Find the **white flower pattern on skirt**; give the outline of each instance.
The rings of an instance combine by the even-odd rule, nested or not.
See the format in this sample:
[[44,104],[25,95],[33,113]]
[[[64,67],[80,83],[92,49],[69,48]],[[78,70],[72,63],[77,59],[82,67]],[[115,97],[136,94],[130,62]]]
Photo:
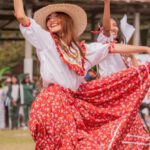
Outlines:
[[[150,137],[148,133],[144,129],[138,114],[139,107],[147,91],[150,86],[150,82],[148,80],[148,75],[145,65],[138,66],[138,71],[134,68],[130,68],[114,74],[108,77],[81,84],[81,85],[77,92],[74,92],[54,84],[49,85],[48,87],[41,92],[33,103],[30,114],[29,127],[33,137],[36,143],[36,150],[109,150],[139,150],[137,149],[144,150],[148,149]],[[150,62],[148,65],[150,71]],[[139,72],[141,77],[139,79]]]

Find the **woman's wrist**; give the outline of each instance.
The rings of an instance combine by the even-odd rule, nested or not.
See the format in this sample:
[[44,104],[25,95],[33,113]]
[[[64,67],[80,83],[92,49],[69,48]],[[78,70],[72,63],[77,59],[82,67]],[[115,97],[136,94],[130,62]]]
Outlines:
[[150,48],[146,46],[144,46],[144,52],[146,53],[150,53]]

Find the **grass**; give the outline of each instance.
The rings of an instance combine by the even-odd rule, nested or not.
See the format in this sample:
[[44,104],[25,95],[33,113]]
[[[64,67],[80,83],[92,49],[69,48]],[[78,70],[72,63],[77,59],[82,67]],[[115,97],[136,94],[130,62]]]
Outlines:
[[0,150],[34,150],[34,143],[31,137],[29,132],[27,131],[29,130],[0,130]]
[[29,132],[27,131],[29,130],[0,130],[0,150],[34,150],[34,143],[31,137]]

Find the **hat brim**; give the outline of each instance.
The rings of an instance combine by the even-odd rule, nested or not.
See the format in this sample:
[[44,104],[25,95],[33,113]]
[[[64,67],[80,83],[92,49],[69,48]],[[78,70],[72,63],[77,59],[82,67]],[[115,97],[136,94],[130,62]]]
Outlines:
[[77,36],[81,35],[84,31],[87,25],[87,16],[84,10],[80,7],[76,5],[72,4],[67,4],[63,3],[65,4],[52,4],[47,6],[40,9],[34,13],[34,19],[43,29],[47,30],[46,24],[46,20],[47,16],[51,14],[51,13],[58,12],[62,12],[68,14],[72,19],[74,23],[75,33],[77,33]]

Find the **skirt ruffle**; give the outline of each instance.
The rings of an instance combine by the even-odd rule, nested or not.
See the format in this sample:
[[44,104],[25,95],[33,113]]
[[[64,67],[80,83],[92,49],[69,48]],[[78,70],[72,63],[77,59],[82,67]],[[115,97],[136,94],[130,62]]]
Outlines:
[[144,150],[148,149],[150,137],[148,133],[144,128],[138,113],[140,105],[142,101],[150,86],[148,78],[150,68],[150,64],[147,64],[147,67],[144,65],[139,66],[136,70],[135,68],[130,68],[102,79],[98,79],[87,83],[82,84],[76,93],[68,89],[65,89],[61,86],[52,84],[41,92],[33,103],[30,114],[29,127],[33,138],[36,143],[36,150],[106,150]]

